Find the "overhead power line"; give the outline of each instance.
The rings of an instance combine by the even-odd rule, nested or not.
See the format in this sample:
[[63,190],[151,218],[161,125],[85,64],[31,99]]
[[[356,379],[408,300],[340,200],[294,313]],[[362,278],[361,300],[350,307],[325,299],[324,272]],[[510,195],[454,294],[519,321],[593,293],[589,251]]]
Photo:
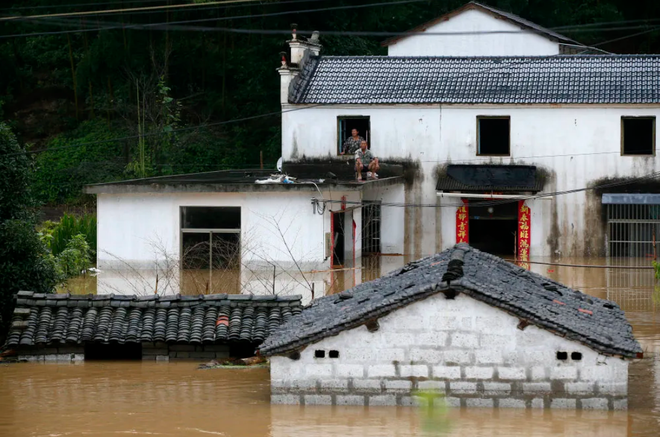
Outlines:
[[126,8],[102,10],[72,12],[52,14],[46,14],[26,16],[12,16],[0,17],[0,21],[7,21],[23,19],[32,19],[54,17],[78,17],[92,15],[104,15],[118,13],[123,13],[135,11],[153,11],[170,9],[191,8],[196,8],[204,6],[220,5],[242,3],[249,3],[261,0],[223,0],[221,1],[198,3],[194,3],[171,5],[149,6],[134,8]]
[[[590,187],[586,187],[538,194],[531,196],[522,195],[518,198],[510,199],[500,199],[491,201],[475,202],[469,204],[469,206],[476,207],[482,207],[495,206],[517,202],[521,200],[533,200],[542,198],[555,197],[563,195],[574,194],[580,192],[590,191],[629,185],[653,179],[660,178],[660,172],[655,172],[648,175],[623,181],[602,184]],[[378,202],[383,207],[429,208],[455,208],[457,205],[445,205],[434,203],[408,203],[386,202]],[[325,200],[319,200],[320,202],[350,205],[357,206],[369,205],[372,203],[361,201]]]
[[[27,10],[50,9],[58,9],[71,7],[90,6],[94,6],[115,5],[120,2],[117,0],[114,1],[93,3],[83,3],[60,5],[49,5],[27,6],[4,8],[0,9],[0,10],[4,11]],[[168,0],[126,0],[121,3],[163,3]]]

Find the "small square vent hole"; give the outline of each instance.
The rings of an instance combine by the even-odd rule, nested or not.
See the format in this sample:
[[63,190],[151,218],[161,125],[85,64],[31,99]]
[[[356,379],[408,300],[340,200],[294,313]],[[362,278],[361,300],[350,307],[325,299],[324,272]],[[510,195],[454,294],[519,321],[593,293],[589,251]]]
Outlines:
[[559,361],[560,360],[564,361],[568,359],[568,353],[563,351],[559,351],[556,353],[556,357]]
[[315,355],[314,353],[315,358],[325,358],[325,350],[315,350]]
[[330,350],[329,353],[329,358],[339,358],[339,351],[337,350]]
[[574,361],[580,361],[582,358],[582,354],[579,352],[572,352],[571,355],[571,359]]

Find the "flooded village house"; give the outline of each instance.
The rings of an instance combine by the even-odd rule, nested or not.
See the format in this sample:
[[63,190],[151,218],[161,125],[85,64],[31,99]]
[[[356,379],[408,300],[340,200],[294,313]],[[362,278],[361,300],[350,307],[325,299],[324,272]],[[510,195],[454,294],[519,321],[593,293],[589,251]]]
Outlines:
[[[97,195],[99,269],[127,266],[144,270],[176,258],[184,268],[205,269],[240,264],[242,277],[259,268],[305,272],[349,265],[366,253],[405,254],[418,258],[464,242],[484,250],[508,256],[588,255],[643,256],[651,253],[660,204],[654,181],[635,179],[656,172],[656,118],[660,110],[660,56],[603,54],[518,17],[475,3],[414,29],[415,33],[386,41],[388,56],[323,56],[318,33],[307,39],[294,33],[280,68],[283,172],[296,179],[281,183],[264,183],[272,171],[228,171],[162,177],[87,186],[85,192]],[[381,163],[380,180],[355,181],[354,157],[339,154],[352,129],[357,129]],[[526,198],[520,201],[484,204],[484,200]],[[309,293],[310,286],[297,284],[294,291]],[[216,245],[235,248],[214,253]]]
[[[472,2],[462,8],[384,42],[388,56],[324,56],[317,39],[293,35],[286,65],[281,66],[282,152],[285,163],[352,162],[353,158],[340,155],[341,147],[353,128],[358,129],[382,163],[402,163],[406,176],[405,188],[397,202],[430,206],[406,209],[404,220],[386,231],[400,236],[396,247],[414,256],[436,253],[461,241],[496,254],[527,256],[645,256],[653,252],[652,243],[658,224],[658,183],[637,179],[658,172],[656,119],[660,112],[660,57],[655,55],[612,55],[589,47],[509,13]],[[533,195],[544,196],[516,203],[484,205],[484,199],[506,199]],[[383,206],[381,214],[384,224],[397,209]],[[563,191],[589,188],[568,194]]]
[[416,261],[379,279],[361,284],[351,290],[317,299],[297,317],[270,335],[260,347],[260,352],[271,357],[271,402],[284,404],[385,405],[411,405],[417,391],[434,391],[445,396],[451,406],[517,408],[627,409],[629,359],[642,358],[642,351],[622,310],[613,302],[589,296],[489,254],[479,251],[462,243],[439,254]]

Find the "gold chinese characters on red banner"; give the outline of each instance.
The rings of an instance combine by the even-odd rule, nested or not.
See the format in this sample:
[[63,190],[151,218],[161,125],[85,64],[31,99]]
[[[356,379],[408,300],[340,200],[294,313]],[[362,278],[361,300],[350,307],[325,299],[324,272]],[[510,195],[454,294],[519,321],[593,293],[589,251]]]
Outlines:
[[518,256],[519,264],[521,267],[529,269],[530,244],[531,228],[531,211],[528,206],[525,205],[525,201],[519,201],[518,228]]
[[464,200],[464,205],[458,208],[456,214],[456,243],[469,243],[469,221],[468,208]]

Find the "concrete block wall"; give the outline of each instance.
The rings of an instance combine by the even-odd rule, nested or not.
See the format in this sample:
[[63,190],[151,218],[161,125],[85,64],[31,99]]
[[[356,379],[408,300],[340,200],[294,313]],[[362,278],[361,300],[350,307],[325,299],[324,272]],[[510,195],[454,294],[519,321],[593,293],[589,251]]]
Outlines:
[[84,347],[79,346],[61,345],[62,346],[34,347],[22,348],[18,350],[18,357],[19,361],[38,362],[79,362],[84,360]]
[[[142,359],[160,361],[191,360],[202,361],[207,360],[228,358],[230,355],[230,349],[229,345],[200,345],[178,344],[169,344],[162,342],[142,342]],[[81,361],[85,360],[85,350],[84,346],[76,345],[62,345],[62,346],[22,348],[18,352],[18,359],[21,361],[36,362],[41,361],[56,361],[60,362]]]
[[183,360],[206,360],[227,358],[230,356],[229,351],[229,345],[202,345],[180,344],[169,344],[162,342],[148,343],[144,342],[142,345],[142,360],[168,361]]
[[[601,355],[587,347],[533,326],[527,326],[523,331],[517,328],[519,320],[505,312],[463,295],[458,295],[455,300],[446,300],[443,295],[436,295],[393,312],[379,320],[380,329],[372,333],[362,326],[307,346],[296,360],[281,356],[271,357],[271,399],[273,403],[308,404],[411,405],[415,390],[434,390],[444,394],[449,404],[454,406],[483,407],[609,409],[625,409],[627,405],[628,362],[619,358]],[[558,359],[558,352],[566,352],[566,359]]]

